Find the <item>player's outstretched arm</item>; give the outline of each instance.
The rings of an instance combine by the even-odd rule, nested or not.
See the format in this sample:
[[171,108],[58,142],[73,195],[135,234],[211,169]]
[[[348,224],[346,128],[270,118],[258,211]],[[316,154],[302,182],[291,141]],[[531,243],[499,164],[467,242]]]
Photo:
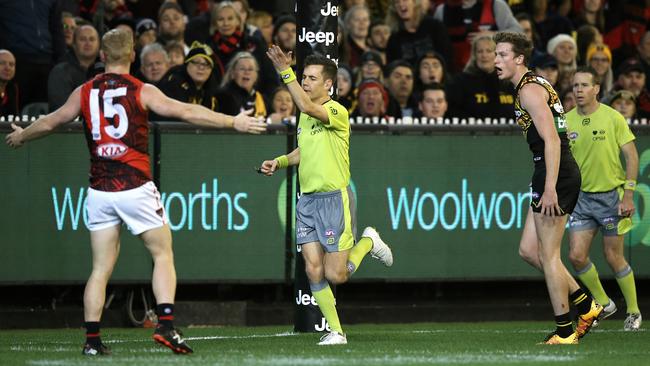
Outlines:
[[80,97],[81,87],[77,87],[71,94],[65,104],[55,111],[47,115],[42,117],[24,129],[14,124],[11,125],[14,131],[6,136],[6,142],[10,147],[17,148],[21,147],[25,142],[46,136],[54,131],[60,125],[73,121],[80,114]]
[[232,128],[238,131],[255,134],[260,134],[266,130],[266,124],[258,119],[250,116],[252,110],[246,111],[241,113],[236,116],[232,116],[212,111],[200,105],[185,103],[175,100],[166,96],[156,87],[150,84],[145,84],[142,89],[141,95],[141,99],[145,107],[160,115],[175,118],[186,121],[193,124],[205,127]]
[[[308,95],[304,91],[294,76],[291,82],[285,82],[295,104],[300,111],[329,125],[329,118],[326,108],[322,105],[312,102]],[[273,45],[267,50],[267,55],[271,60],[276,70],[280,75],[284,82],[286,76],[285,71],[290,70],[290,63],[292,59],[291,52],[285,54],[278,45]],[[293,75],[293,71],[291,71],[291,75]]]
[[274,172],[281,168],[285,168],[291,165],[298,165],[300,162],[300,148],[298,147],[291,152],[287,155],[283,155],[271,160],[267,160],[263,162],[260,168],[261,173],[267,176],[273,176]]

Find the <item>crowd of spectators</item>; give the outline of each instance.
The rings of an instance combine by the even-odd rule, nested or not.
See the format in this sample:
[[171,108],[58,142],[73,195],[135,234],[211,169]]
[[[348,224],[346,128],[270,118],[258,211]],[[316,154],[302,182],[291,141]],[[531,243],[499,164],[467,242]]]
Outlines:
[[[572,76],[578,66],[588,65],[594,68],[603,80],[599,98],[630,118],[650,118],[649,72],[650,68],[650,31],[647,27],[650,11],[643,0],[341,0],[339,15],[339,66],[336,98],[356,117],[410,117],[511,118],[514,114],[514,91],[511,85],[499,81],[495,72],[493,34],[498,31],[524,32],[536,47],[529,67],[557,88],[567,111],[575,104],[571,90]],[[266,2],[251,0],[218,1],[207,0],[35,0],[31,2],[10,1],[0,2],[0,45],[0,115],[20,115],[36,103],[51,111],[62,105],[73,89],[103,70],[99,52],[101,37],[107,30],[118,27],[127,29],[133,34],[136,56],[130,72],[142,81],[155,84],[168,96],[229,114],[252,108],[255,115],[279,124],[295,114],[295,107],[265,54],[270,44],[278,44],[286,53],[296,48],[296,19],[294,14],[270,8]]]

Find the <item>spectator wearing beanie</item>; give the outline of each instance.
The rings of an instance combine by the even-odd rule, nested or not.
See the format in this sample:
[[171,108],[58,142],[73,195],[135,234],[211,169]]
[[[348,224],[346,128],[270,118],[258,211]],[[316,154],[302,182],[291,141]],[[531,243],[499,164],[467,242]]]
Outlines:
[[388,115],[386,113],[388,102],[388,95],[383,85],[376,79],[365,79],[359,86],[358,90],[359,100],[356,108],[351,115],[352,119],[358,116],[363,117],[375,117],[384,118]]
[[349,67],[345,64],[339,63],[337,73],[337,101],[345,107],[350,114],[356,106],[356,99],[355,94],[354,81],[352,77],[352,73]]
[[559,74],[558,81],[558,88],[561,90],[571,88],[572,78],[577,66],[577,46],[575,40],[569,34],[559,34],[549,40],[547,47],[547,53],[555,57],[558,63]]
[[593,68],[600,78],[601,82],[598,96],[599,100],[608,95],[612,92],[614,84],[614,79],[612,67],[612,54],[610,48],[604,44],[593,44],[588,47],[586,54],[586,61],[587,65]]

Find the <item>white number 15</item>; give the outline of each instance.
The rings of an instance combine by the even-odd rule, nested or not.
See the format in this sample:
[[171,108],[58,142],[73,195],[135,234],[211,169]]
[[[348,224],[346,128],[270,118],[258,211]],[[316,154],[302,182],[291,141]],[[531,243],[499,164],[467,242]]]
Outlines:
[[[119,118],[119,124],[115,127],[111,125],[105,126],[104,131],[111,137],[117,139],[122,138],[126,133],[128,129],[128,118],[124,106],[119,103],[113,103],[113,98],[118,97],[126,96],[127,92],[127,87],[119,87],[121,88],[105,90],[103,94],[103,110],[105,118],[113,118],[116,114]],[[101,140],[99,101],[99,89],[91,89],[90,94],[91,133],[94,140]]]

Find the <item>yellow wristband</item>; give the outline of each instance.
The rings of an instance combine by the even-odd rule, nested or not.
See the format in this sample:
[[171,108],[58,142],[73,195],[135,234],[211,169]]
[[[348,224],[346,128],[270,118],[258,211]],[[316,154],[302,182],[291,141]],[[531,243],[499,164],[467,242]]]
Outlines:
[[275,159],[277,162],[278,160],[278,169],[286,168],[289,164],[288,157],[285,155],[283,155],[276,158]]
[[624,189],[627,190],[635,191],[637,183],[635,180],[626,180],[624,185]]
[[296,80],[296,77],[294,71],[290,68],[280,72],[281,77],[284,83],[287,84],[291,83],[291,82]]

